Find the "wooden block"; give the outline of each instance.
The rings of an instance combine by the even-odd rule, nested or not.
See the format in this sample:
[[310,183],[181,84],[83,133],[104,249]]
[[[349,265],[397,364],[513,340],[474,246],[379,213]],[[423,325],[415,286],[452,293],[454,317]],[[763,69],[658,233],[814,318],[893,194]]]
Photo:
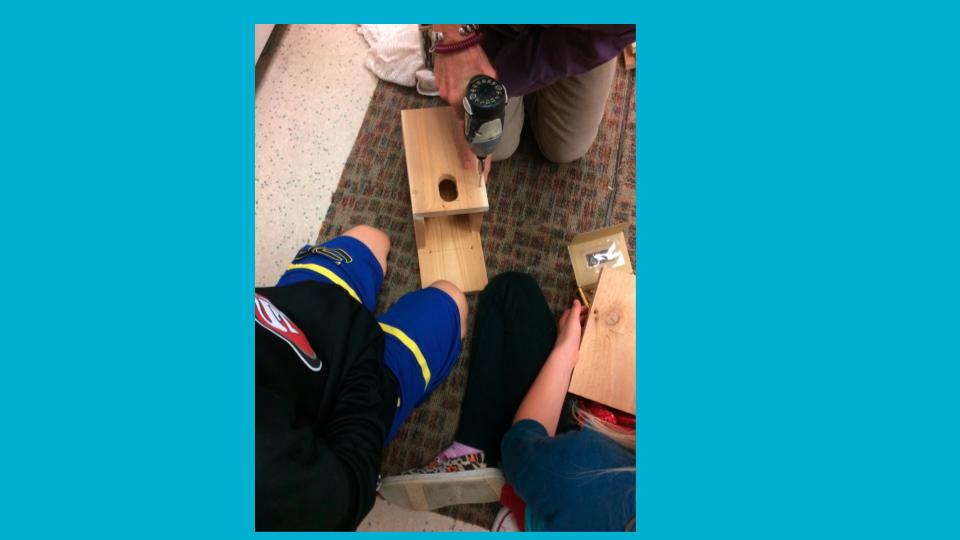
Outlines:
[[636,60],[635,43],[623,50],[624,65],[627,70],[635,70]]
[[631,414],[636,414],[636,370],[635,321],[636,299],[635,276],[627,272],[608,268],[603,268],[596,294],[592,302],[579,353],[579,359],[572,377],[569,392]]
[[[453,282],[464,292],[480,291],[487,285],[487,276],[484,257],[480,241],[480,225],[482,214],[463,214],[461,215],[420,218],[415,218],[415,234],[417,238],[417,248],[421,279],[421,286],[426,286],[438,280],[443,279]],[[419,220],[423,225],[416,225]]]
[[475,168],[463,168],[460,156],[457,151],[455,138],[464,136],[457,126],[451,107],[405,110],[401,111],[402,129],[413,213],[415,217],[429,217],[469,213],[484,212],[489,208],[486,189]]
[[424,218],[414,217],[414,229],[416,242],[418,250],[422,249],[426,247],[426,235]]

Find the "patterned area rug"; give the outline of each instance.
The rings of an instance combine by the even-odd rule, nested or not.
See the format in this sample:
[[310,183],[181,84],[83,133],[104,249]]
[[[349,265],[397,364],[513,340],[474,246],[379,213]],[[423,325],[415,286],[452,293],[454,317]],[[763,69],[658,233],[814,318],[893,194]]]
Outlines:
[[[485,216],[481,236],[489,278],[506,271],[521,271],[532,275],[539,283],[549,304],[557,316],[576,295],[576,286],[566,247],[575,234],[619,223],[629,223],[630,256],[635,266],[635,72],[624,70],[620,61],[597,140],[587,155],[573,164],[557,165],[547,162],[540,154],[533,136],[525,126],[519,149],[509,160],[494,164],[488,183],[489,210]],[[419,276],[399,112],[403,109],[442,106],[441,100],[418,95],[414,89],[379,82],[321,229],[320,238],[328,239],[357,224],[370,224],[388,232],[392,241],[388,270],[376,312],[381,313],[404,293],[419,287]],[[382,470],[385,476],[424,465],[450,443],[456,429],[466,381],[472,331],[468,330],[460,360],[448,379],[414,413],[387,450]],[[499,504],[451,506],[438,512],[489,529]],[[468,293],[470,308],[469,330],[478,297]]]

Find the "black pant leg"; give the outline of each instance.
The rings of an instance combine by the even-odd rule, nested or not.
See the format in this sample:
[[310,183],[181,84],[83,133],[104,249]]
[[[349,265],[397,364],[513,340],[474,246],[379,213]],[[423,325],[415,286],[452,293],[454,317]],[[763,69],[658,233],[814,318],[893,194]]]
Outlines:
[[556,431],[557,435],[571,431],[579,430],[581,427],[579,422],[574,414],[574,409],[577,399],[575,395],[568,393],[564,400]]
[[461,417],[454,440],[484,450],[490,463],[499,464],[501,439],[509,428],[517,409],[553,348],[556,338],[556,322],[540,289],[531,276],[520,273],[504,273],[493,279],[480,295],[471,350],[471,361]]

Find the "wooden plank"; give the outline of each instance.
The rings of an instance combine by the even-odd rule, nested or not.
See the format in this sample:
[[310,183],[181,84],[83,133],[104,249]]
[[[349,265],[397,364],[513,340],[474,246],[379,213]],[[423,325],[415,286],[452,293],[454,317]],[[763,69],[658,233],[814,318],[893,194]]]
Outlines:
[[480,238],[480,225],[482,214],[463,214],[463,215],[422,218],[422,226],[415,224],[415,232],[422,287],[439,280],[444,279],[452,282],[465,292],[480,291],[487,285],[487,276]]
[[[455,138],[464,136],[457,126],[451,107],[433,108],[405,110],[401,111],[402,129],[413,213],[417,217],[429,217],[480,212],[485,212],[488,208],[487,191],[475,168],[464,168],[457,150]],[[441,184],[445,179],[455,184],[455,197],[452,201],[443,198],[454,190],[445,189],[441,193]],[[444,183],[444,188],[452,185]]]
[[608,268],[603,268],[596,294],[593,300],[580,348],[579,358],[572,377],[569,392],[631,414],[636,414],[636,370],[635,324],[636,302],[635,276],[627,272]]

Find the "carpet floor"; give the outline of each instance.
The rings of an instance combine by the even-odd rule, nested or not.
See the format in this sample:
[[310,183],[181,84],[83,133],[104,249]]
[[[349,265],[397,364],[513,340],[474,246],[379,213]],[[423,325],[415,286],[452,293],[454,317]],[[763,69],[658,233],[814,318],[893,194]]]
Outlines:
[[[489,211],[485,214],[481,236],[489,278],[506,271],[525,271],[538,281],[551,308],[558,315],[576,295],[576,286],[566,247],[576,233],[628,222],[631,260],[637,265],[635,247],[635,72],[624,70],[620,62],[596,142],[585,157],[567,166],[549,163],[540,154],[531,132],[525,126],[519,149],[510,159],[494,164],[488,183]],[[378,314],[404,294],[419,287],[419,276],[399,112],[403,109],[442,106],[441,100],[418,95],[415,90],[380,81],[376,89],[320,231],[320,239],[328,239],[357,224],[369,224],[388,232],[392,242],[386,278],[378,301]],[[460,360],[449,377],[413,414],[388,448],[383,463],[384,477],[424,465],[450,443],[457,425],[467,375],[473,314],[478,297],[468,293],[471,314]],[[499,504],[448,507],[438,512],[484,527],[491,526]]]

